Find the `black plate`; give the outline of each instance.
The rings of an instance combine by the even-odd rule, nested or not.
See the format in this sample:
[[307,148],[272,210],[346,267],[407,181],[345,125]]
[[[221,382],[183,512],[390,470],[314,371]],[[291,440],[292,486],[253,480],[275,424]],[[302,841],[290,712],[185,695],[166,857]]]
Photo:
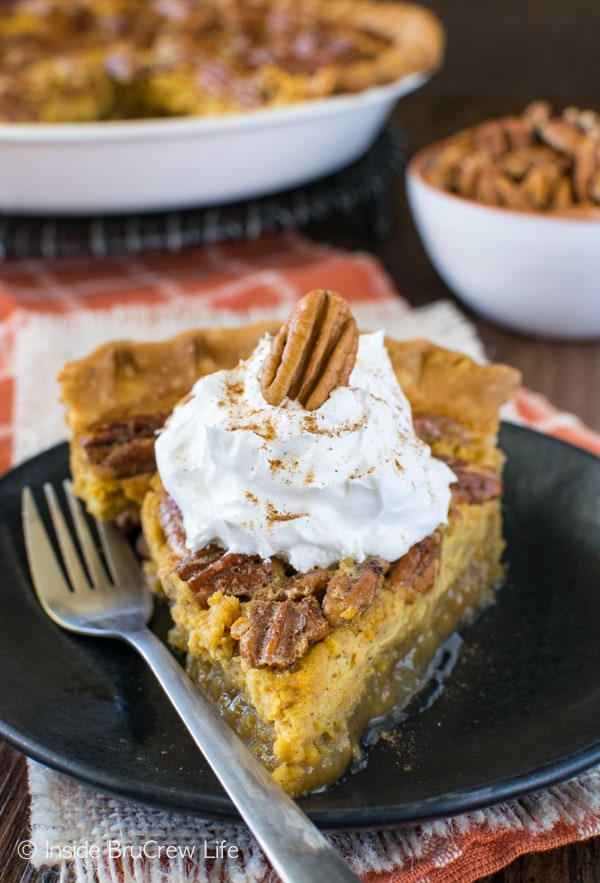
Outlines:
[[[600,761],[600,459],[561,442],[518,427],[504,425],[501,442],[508,455],[505,502],[505,531],[508,543],[506,581],[494,604],[463,632],[464,646],[442,693],[434,703],[396,724],[390,737],[369,749],[368,764],[329,790],[301,799],[301,805],[317,823],[329,829],[385,826],[466,811],[554,783]],[[234,810],[144,664],[125,644],[68,635],[48,620],[35,599],[26,564],[20,525],[20,490],[25,483],[35,487],[47,480],[56,482],[67,475],[67,448],[63,444],[44,453],[0,478],[0,602],[2,637],[0,644],[0,734],[29,755],[100,790],[135,801],[208,817],[236,818]],[[167,623],[158,621],[155,628],[162,633]]]

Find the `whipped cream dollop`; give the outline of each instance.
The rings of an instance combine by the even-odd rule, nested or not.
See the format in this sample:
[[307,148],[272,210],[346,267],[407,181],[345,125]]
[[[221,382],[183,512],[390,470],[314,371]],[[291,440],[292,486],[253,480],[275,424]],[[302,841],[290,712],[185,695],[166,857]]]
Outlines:
[[347,386],[334,389],[322,407],[310,412],[288,398],[279,406],[268,405],[260,390],[260,371],[272,345],[268,336],[261,340],[251,357],[231,370],[215,372],[197,381],[188,400],[177,406],[156,441],[157,466],[164,486],[180,508],[189,549],[193,552],[212,542],[232,552],[281,557],[301,573],[349,557],[359,562],[373,554],[393,562],[447,519],[451,484],[456,478],[446,465],[432,457],[429,448],[414,433],[410,406],[396,379],[385,345],[383,332],[361,335],[356,362]]

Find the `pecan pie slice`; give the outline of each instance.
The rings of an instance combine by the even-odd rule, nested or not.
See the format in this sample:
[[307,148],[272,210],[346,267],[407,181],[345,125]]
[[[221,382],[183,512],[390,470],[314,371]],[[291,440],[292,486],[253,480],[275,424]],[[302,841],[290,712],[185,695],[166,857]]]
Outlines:
[[[140,508],[150,576],[169,603],[174,626],[169,639],[187,654],[187,671],[288,791],[297,795],[335,782],[361,755],[360,736],[369,721],[403,705],[420,686],[431,659],[459,624],[493,599],[493,589],[502,577],[501,557],[503,549],[501,507],[503,453],[497,447],[498,409],[518,388],[518,373],[503,365],[476,365],[471,359],[424,341],[385,341],[395,375],[412,408],[415,429],[434,456],[447,464],[454,474],[447,520],[393,561],[371,554],[360,560],[346,558],[302,571],[278,554],[267,556],[230,551],[214,541],[190,551],[182,513],[148,458],[148,432],[186,396],[197,379],[249,357],[267,329],[275,336],[280,325],[256,325],[243,328],[190,331],[162,343],[119,342],[101,347],[86,358],[65,366],[60,377],[71,437],[71,462],[76,490],[95,514],[108,518]],[[137,474],[126,451],[135,451],[139,441],[143,449]],[[310,421],[318,411],[305,411]]]

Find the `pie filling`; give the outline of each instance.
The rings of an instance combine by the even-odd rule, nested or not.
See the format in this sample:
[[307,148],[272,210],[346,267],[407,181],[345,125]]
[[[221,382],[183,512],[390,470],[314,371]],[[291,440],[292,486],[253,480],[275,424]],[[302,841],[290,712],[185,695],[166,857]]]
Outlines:
[[287,667],[257,666],[239,654],[239,642],[232,638],[232,626],[240,617],[240,600],[221,589],[202,605],[173,569],[174,555],[160,520],[160,490],[147,494],[142,513],[144,531],[157,572],[168,599],[175,626],[170,636],[172,644],[187,654],[187,671],[287,791],[297,795],[330,785],[361,758],[360,739],[369,723],[405,706],[423,685],[432,658],[456,628],[493,599],[493,589],[503,577],[500,559],[503,549],[499,500],[456,504],[441,541],[439,564],[435,578],[416,595],[401,582],[393,586],[387,578],[369,604],[347,625],[335,626],[326,637],[313,643],[302,658]]

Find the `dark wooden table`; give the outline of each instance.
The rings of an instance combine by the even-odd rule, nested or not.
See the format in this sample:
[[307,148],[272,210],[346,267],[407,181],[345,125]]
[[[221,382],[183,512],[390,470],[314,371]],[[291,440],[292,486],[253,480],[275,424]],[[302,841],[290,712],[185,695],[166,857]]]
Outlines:
[[[500,4],[487,4],[477,0],[438,0],[430,3],[444,21],[449,39],[445,69],[428,86],[401,101],[394,115],[406,134],[408,152],[469,124],[491,116],[520,110],[528,101],[541,96],[552,101],[558,109],[568,104],[600,109],[600,4],[597,0],[505,0]],[[591,426],[600,431],[600,341],[569,343],[532,339],[493,326],[471,314],[491,358],[513,364],[523,372],[524,382],[560,407],[578,414]],[[432,268],[418,240],[406,203],[402,174],[398,176],[390,196],[391,228],[383,237],[375,237],[362,211],[311,229],[313,235],[347,247],[369,249],[379,256],[406,298],[416,306],[452,296]],[[0,743],[0,883],[50,883],[55,875],[35,872],[17,857],[16,843],[27,836],[28,813],[24,757],[7,745]],[[592,883],[600,880],[600,837],[565,848],[523,857],[489,879],[485,883]]]

